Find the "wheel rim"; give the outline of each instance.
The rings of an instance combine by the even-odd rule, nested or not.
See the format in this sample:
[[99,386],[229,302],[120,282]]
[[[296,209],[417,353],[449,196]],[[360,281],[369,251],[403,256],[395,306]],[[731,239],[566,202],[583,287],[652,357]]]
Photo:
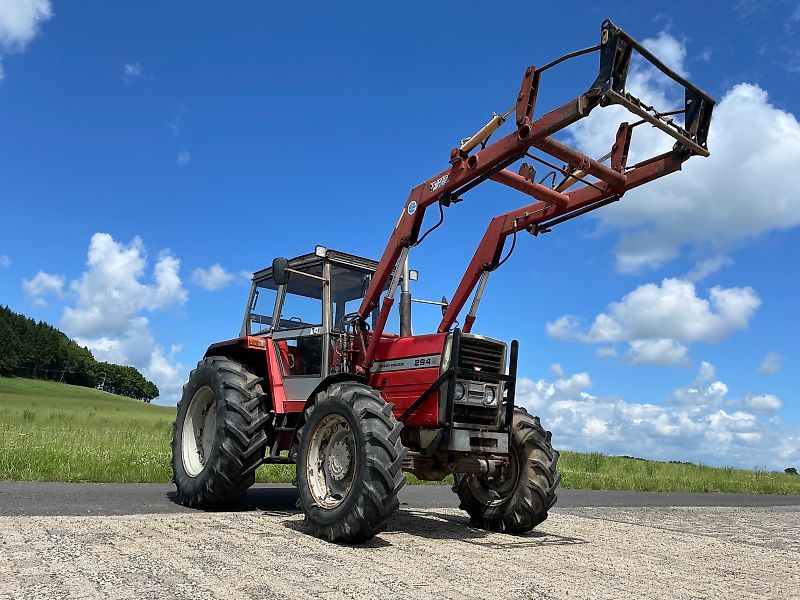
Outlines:
[[354,434],[349,423],[342,415],[332,414],[323,418],[312,434],[308,448],[306,465],[310,492],[316,504],[325,509],[333,509],[340,505],[348,495],[353,485],[356,459]]
[[479,476],[468,476],[468,484],[472,490],[475,498],[481,503],[487,506],[498,506],[508,500],[513,494],[519,481],[519,463],[516,449],[512,446],[509,453],[509,461],[507,466],[503,468],[497,476],[491,478],[483,475]]
[[185,416],[182,431],[182,460],[184,469],[189,476],[194,477],[198,476],[204,469],[212,450],[216,433],[216,418],[217,412],[213,391],[207,385],[196,391],[191,400]]

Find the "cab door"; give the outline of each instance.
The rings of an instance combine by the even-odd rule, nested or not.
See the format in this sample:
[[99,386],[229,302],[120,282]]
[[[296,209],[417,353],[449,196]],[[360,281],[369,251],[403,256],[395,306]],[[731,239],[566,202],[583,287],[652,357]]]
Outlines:
[[330,325],[329,272],[326,264],[305,276],[294,273],[278,294],[279,314],[272,330],[272,339],[277,357],[285,395],[287,401],[305,401],[328,373]]

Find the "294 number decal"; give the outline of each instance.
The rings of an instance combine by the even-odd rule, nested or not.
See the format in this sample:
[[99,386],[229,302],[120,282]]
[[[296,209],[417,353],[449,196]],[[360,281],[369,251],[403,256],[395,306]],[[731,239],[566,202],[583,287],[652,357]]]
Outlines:
[[436,366],[434,363],[433,357],[424,357],[422,358],[414,359],[414,367],[431,365]]

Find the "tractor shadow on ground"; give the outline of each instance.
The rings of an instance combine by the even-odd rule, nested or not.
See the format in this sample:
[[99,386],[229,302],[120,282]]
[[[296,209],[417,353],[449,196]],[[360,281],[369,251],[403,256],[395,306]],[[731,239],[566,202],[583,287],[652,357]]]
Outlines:
[[[449,512],[433,510],[421,510],[402,506],[389,523],[385,533],[402,533],[427,539],[454,540],[477,545],[490,549],[496,550],[505,548],[536,547],[559,545],[585,544],[590,542],[581,538],[558,535],[538,529],[522,534],[500,534],[482,529],[474,526],[467,515],[454,515]],[[544,528],[546,523],[539,527]]]
[[[474,527],[467,516],[456,516],[449,513],[427,509],[423,510],[405,507],[401,507],[383,532],[368,542],[357,546],[365,548],[376,548],[392,546],[391,539],[394,534],[405,534],[430,540],[457,541],[476,545],[488,550],[517,549],[527,547],[533,548],[560,545],[584,544],[589,543],[586,539],[559,535],[537,529],[524,534],[500,534]],[[263,514],[287,517],[281,524],[287,528],[302,534],[309,535],[311,530],[300,520],[292,518],[297,511],[281,513],[274,510],[267,510]]]
[[[237,512],[262,511],[267,514],[287,515],[301,512],[297,506],[298,496],[296,489],[288,487],[254,487],[249,489],[242,502],[223,511],[214,508],[214,512]],[[174,504],[180,505],[176,491],[170,491],[165,496]]]
[[[454,514],[448,510],[416,508],[403,504],[390,521],[385,531],[359,547],[372,548],[388,547],[392,545],[389,540],[393,534],[405,534],[425,539],[459,541],[480,546],[490,550],[500,550],[505,548],[540,547],[559,545],[585,544],[590,542],[582,538],[563,536],[546,531],[547,522],[530,532],[523,534],[498,534],[474,526],[466,514]],[[297,517],[301,512],[297,505],[298,495],[294,487],[252,487],[242,502],[227,512],[260,512],[265,516],[280,517],[284,526],[299,533],[309,535],[310,529]],[[179,505],[176,492],[166,494],[170,501]]]

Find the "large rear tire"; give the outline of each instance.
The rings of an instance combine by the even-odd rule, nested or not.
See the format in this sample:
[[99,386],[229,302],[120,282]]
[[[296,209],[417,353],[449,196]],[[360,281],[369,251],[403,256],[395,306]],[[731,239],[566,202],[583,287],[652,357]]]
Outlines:
[[228,358],[215,356],[203,359],[192,372],[184,389],[173,427],[172,458],[173,477],[180,503],[192,507],[206,509],[226,507],[238,503],[255,480],[255,471],[264,455],[267,442],[266,427],[269,419],[268,398],[262,386],[262,379],[241,364]]
[[306,409],[304,423],[298,432],[297,473],[296,482],[306,521],[315,536],[342,543],[358,543],[367,541],[384,529],[399,505],[397,494],[405,482],[402,467],[405,450],[400,439],[401,425],[393,416],[391,404],[387,404],[376,390],[366,385],[350,382],[333,385],[318,394],[315,404]]
[[550,432],[543,429],[538,417],[532,417],[523,409],[516,408],[513,416],[509,466],[498,476],[492,478],[474,475],[457,475],[454,488],[461,502],[461,506],[470,516],[474,524],[488,530],[518,533],[529,531],[546,519],[549,509],[557,502],[556,489],[561,478],[556,468],[559,454],[552,446]]

